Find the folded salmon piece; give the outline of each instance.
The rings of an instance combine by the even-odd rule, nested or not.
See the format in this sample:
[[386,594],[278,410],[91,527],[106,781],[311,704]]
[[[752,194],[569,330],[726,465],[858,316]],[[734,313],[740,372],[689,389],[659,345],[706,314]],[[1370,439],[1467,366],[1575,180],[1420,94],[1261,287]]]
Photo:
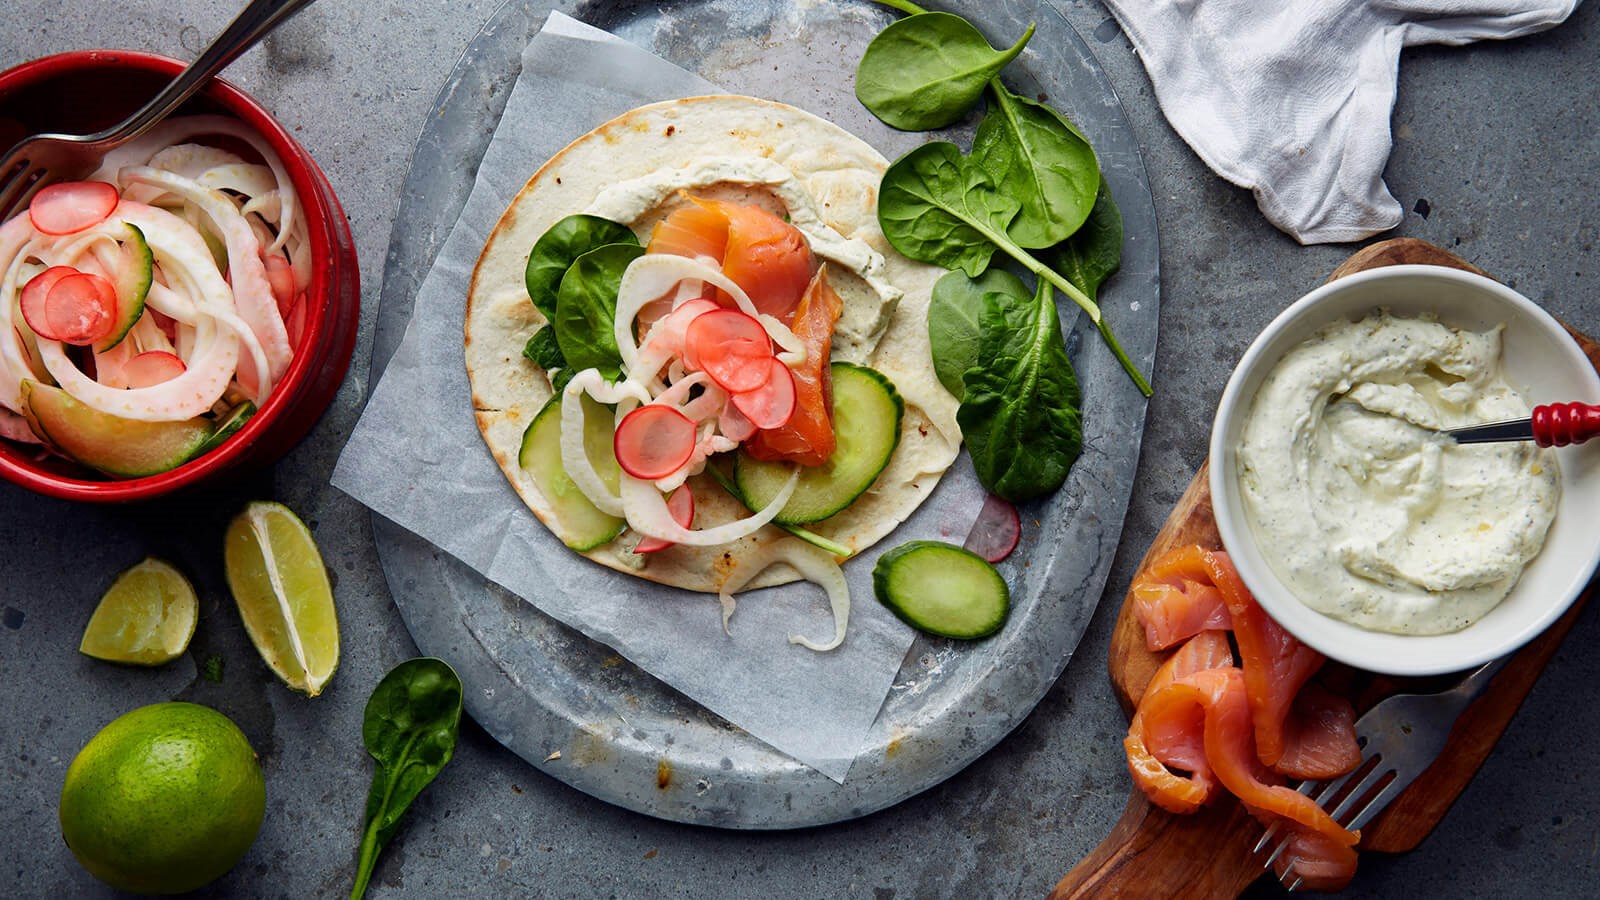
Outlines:
[[1230,615],[1220,592],[1215,586],[1202,549],[1197,544],[1173,549],[1156,560],[1133,583],[1130,594],[1135,615],[1144,628],[1148,648],[1154,652],[1174,646],[1208,629],[1228,629],[1231,625]]
[[[1353,709],[1348,716],[1332,715],[1322,720],[1310,711],[1303,712],[1292,727],[1287,724],[1302,689],[1325,661],[1322,655],[1291,636],[1258,605],[1224,551],[1202,552],[1213,580],[1227,605],[1245,679],[1254,728],[1256,752],[1263,764],[1276,769],[1287,754],[1296,777],[1326,778],[1347,772],[1360,762],[1360,750],[1355,740]],[[1317,699],[1326,710],[1337,706],[1340,700],[1324,692]],[[1320,722],[1331,729],[1325,732],[1315,727]],[[1300,746],[1290,749],[1291,737]]]
[[[1124,745],[1134,782],[1155,804],[1168,811],[1181,814],[1192,813],[1213,797],[1216,784],[1205,756],[1203,724],[1204,711],[1187,693],[1166,691],[1174,683],[1202,670],[1233,666],[1233,657],[1225,632],[1214,630],[1200,632],[1164,662],[1153,677],[1134,715]],[[1187,777],[1171,771],[1175,768],[1190,773]]]

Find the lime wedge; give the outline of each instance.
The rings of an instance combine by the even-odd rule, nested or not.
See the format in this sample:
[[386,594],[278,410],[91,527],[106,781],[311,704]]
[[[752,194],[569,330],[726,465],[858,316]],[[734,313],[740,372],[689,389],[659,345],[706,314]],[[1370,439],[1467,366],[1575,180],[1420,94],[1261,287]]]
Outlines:
[[226,577],[247,631],[266,664],[289,687],[313,697],[319,694],[334,674],[339,661],[339,633],[332,592],[323,560],[307,527],[291,510],[279,503],[260,501],[251,503],[231,521],[225,533],[224,556]]
[[198,605],[195,591],[186,577],[169,563],[154,557],[149,557],[118,575],[102,597],[85,630],[79,650],[88,656],[116,663],[153,666],[170,662],[185,651],[195,631]]

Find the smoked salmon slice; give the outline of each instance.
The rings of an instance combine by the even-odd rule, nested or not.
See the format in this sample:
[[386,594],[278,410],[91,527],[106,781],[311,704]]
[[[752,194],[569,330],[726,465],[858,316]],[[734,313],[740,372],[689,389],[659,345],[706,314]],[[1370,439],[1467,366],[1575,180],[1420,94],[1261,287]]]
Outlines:
[[834,327],[843,309],[842,301],[829,285],[824,265],[810,282],[795,311],[792,329],[805,346],[805,362],[791,368],[796,390],[796,407],[788,422],[779,428],[759,431],[743,445],[746,452],[758,460],[789,460],[805,466],[821,466],[832,456],[837,442],[832,422],[829,362]]
[[[1133,718],[1124,745],[1133,781],[1154,803],[1168,811],[1181,814],[1192,813],[1213,796],[1215,784],[1203,745],[1203,708],[1165,691],[1170,685],[1197,672],[1220,667],[1232,667],[1234,660],[1225,634],[1220,631],[1205,631],[1194,637],[1164,662],[1154,675]],[[1174,768],[1189,772],[1188,778],[1173,772]]]
[[646,252],[713,258],[721,265],[723,274],[744,289],[759,312],[771,315],[787,326],[793,322],[797,307],[812,279],[813,258],[804,235],[792,225],[762,208],[688,196],[691,203],[673,211],[653,228]]
[[1130,594],[1134,613],[1144,628],[1148,649],[1158,651],[1176,645],[1205,630],[1230,628],[1231,618],[1221,593],[1212,583],[1212,574],[1198,544],[1173,549],[1158,559],[1133,583]]
[[[1214,583],[1221,592],[1230,614],[1235,642],[1238,646],[1254,728],[1257,755],[1263,764],[1275,768],[1287,753],[1286,723],[1300,690],[1325,661],[1321,654],[1300,642],[1269,617],[1250,594],[1225,552],[1203,552]],[[1341,741],[1337,735],[1325,736],[1330,753],[1338,758],[1354,760],[1335,775],[1354,767],[1361,757],[1355,741],[1352,715],[1347,741]],[[1316,764],[1321,771],[1336,767],[1337,759],[1332,758],[1319,762],[1305,758],[1310,748],[1297,748],[1294,753],[1299,769]],[[1312,732],[1303,729],[1296,732],[1301,741],[1312,739]]]

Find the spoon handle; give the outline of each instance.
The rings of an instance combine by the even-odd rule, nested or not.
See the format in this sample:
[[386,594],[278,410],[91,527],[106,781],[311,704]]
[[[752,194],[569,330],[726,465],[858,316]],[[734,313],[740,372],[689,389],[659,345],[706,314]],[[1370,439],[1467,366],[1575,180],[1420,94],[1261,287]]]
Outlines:
[[1563,446],[1584,442],[1600,433],[1600,406],[1573,402],[1536,406],[1532,413],[1531,423],[1534,440],[1539,447]]

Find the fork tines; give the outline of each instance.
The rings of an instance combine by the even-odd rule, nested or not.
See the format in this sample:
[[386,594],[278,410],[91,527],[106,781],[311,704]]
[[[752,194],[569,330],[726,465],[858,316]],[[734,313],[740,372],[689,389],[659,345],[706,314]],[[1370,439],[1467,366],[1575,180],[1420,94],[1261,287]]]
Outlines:
[[[1299,792],[1318,802],[1340,826],[1352,831],[1359,829],[1387,804],[1391,790],[1395,785],[1396,770],[1391,766],[1384,765],[1381,753],[1366,758],[1351,772],[1330,781],[1308,781],[1300,784]],[[1303,879],[1294,873],[1294,863],[1292,859],[1277,876],[1290,893],[1302,886]],[[1278,835],[1283,823],[1280,819],[1269,826],[1251,852],[1260,854]],[[1291,843],[1288,835],[1279,838],[1262,867],[1270,869]]]

